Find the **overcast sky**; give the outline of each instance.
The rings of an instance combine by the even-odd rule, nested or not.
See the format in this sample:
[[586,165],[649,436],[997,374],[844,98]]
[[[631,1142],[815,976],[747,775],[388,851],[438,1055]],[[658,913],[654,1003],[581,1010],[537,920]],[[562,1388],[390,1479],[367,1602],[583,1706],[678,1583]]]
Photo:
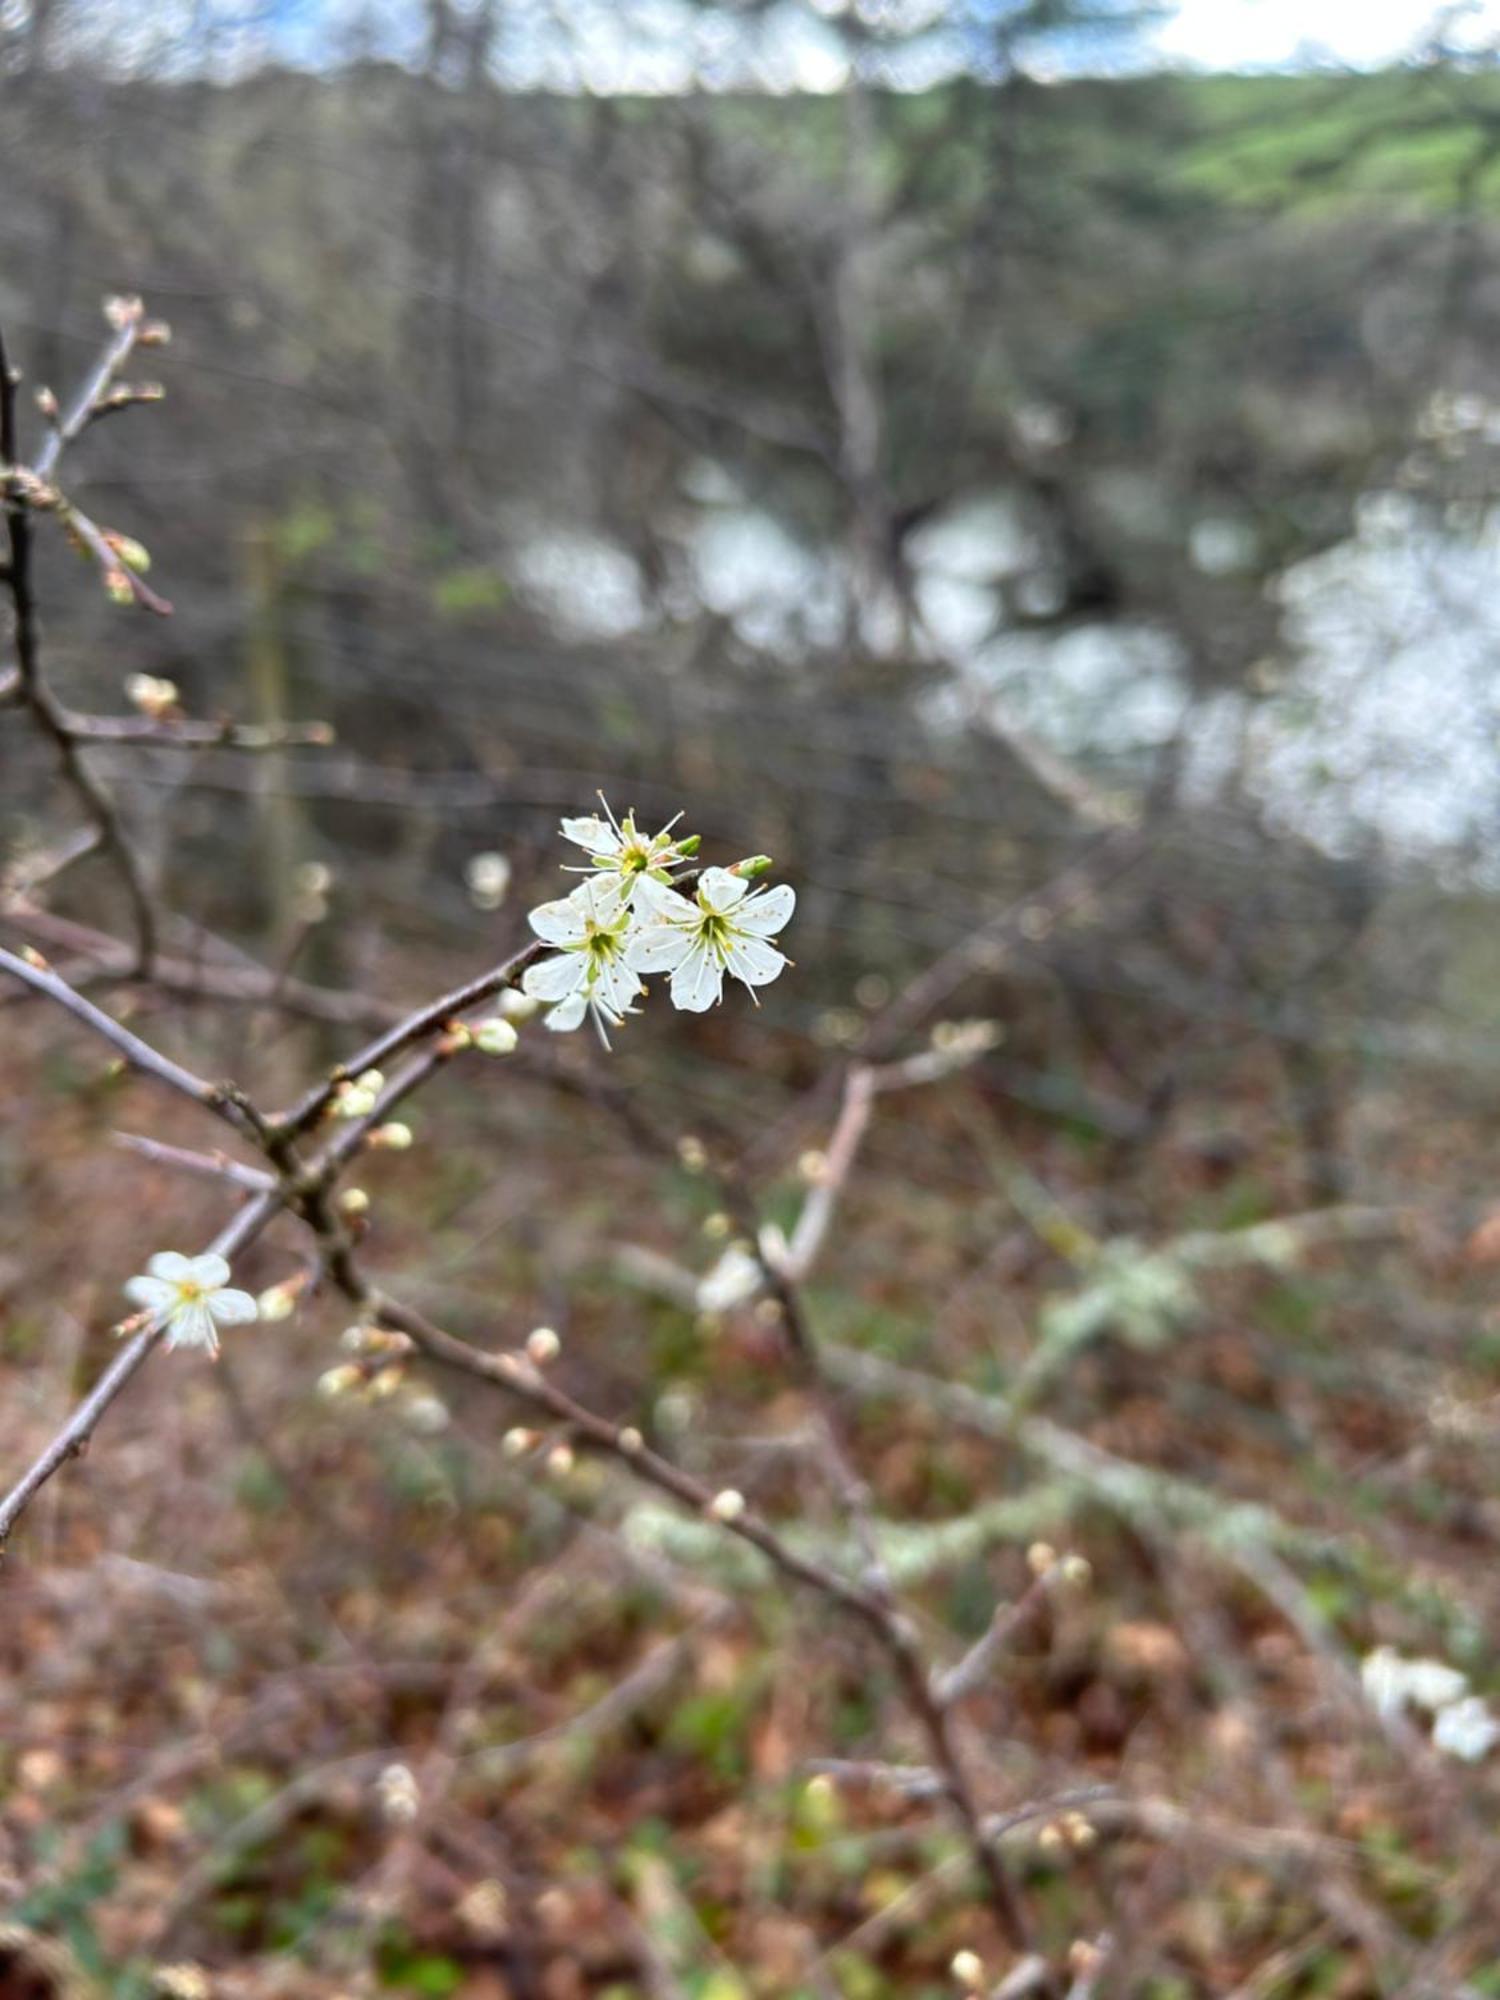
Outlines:
[[[1438,11],[1432,0],[1182,0],[1173,18],[1155,33],[1156,46],[1173,59],[1209,66],[1230,68],[1293,65],[1304,61],[1328,58],[1359,66],[1388,62],[1418,47]],[[1500,0],[1481,0],[1474,7],[1449,9],[1453,32],[1476,43],[1500,35]]]
[[[839,19],[852,0],[771,0],[754,14],[692,0],[505,0],[496,52],[497,73],[513,88],[677,93],[699,87],[833,92],[847,81],[846,46]],[[1022,58],[1034,73],[1054,76],[1165,65],[1226,69],[1298,68],[1325,63],[1371,68],[1419,51],[1437,19],[1446,18],[1449,40],[1487,47],[1500,38],[1499,0],[1240,0],[1181,0],[1160,24],[1116,34],[1069,31],[1027,40]],[[106,59],[125,69],[191,67],[208,46],[210,66],[231,75],[268,58],[318,67],[354,53],[420,61],[427,39],[426,8],[417,0],[91,0],[88,14]],[[914,90],[947,80],[983,58],[986,15],[1004,16],[1013,0],[975,0],[951,13],[937,0],[863,0],[868,14],[899,31],[874,57],[876,81]],[[1132,16],[1129,0],[1099,0],[1100,12]]]

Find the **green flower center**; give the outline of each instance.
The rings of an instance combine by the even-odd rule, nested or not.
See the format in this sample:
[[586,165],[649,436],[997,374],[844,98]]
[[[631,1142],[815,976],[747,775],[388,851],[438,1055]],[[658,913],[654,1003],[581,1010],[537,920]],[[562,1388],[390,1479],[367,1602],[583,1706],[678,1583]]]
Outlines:
[[698,929],[702,942],[722,957],[734,934],[734,927],[728,917],[712,909],[704,909],[700,917]]

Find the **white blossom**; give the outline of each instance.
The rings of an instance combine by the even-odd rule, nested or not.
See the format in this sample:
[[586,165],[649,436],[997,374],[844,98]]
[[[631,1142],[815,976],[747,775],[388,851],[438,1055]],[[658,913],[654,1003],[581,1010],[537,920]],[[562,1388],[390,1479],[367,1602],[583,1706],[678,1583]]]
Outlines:
[[698,1013],[720,1001],[725,970],[751,990],[775,979],[789,961],[770,941],[788,922],[795,906],[795,892],[788,884],[750,892],[744,878],[722,868],[705,869],[692,900],[647,875],[640,877],[637,897],[643,919],[631,938],[627,962],[637,973],[670,972],[671,999],[677,1008]]
[[1500,1723],[1480,1697],[1471,1695],[1448,1703],[1440,1707],[1433,1726],[1432,1741],[1436,1748],[1463,1761],[1480,1762],[1500,1740]]
[[681,813],[653,835],[638,829],[633,810],[617,823],[601,793],[606,816],[590,815],[562,819],[561,828],[564,838],[585,849],[595,870],[617,882],[627,902],[632,901],[642,878],[665,884],[698,846],[697,837],[674,841],[671,831],[681,817]]
[[1446,1663],[1432,1658],[1405,1659],[1390,1646],[1379,1646],[1361,1664],[1361,1680],[1366,1695],[1378,1715],[1392,1720],[1408,1705],[1431,1712],[1438,1711],[1466,1695],[1468,1684],[1466,1675]]
[[705,1276],[697,1282],[695,1304],[701,1312],[716,1313],[728,1311],[754,1297],[764,1284],[764,1274],[760,1263],[752,1253],[737,1245],[732,1245]]
[[566,898],[543,904],[532,910],[528,921],[539,938],[556,949],[556,955],[526,969],[522,990],[533,999],[552,1003],[544,1025],[559,1032],[575,1029],[590,1012],[607,1046],[606,1025],[618,1025],[643,990],[641,979],[626,958],[632,913],[618,877],[612,880],[601,877],[586,880]]
[[149,1259],[146,1275],[133,1276],[124,1287],[127,1298],[147,1312],[154,1327],[165,1330],[167,1347],[201,1346],[211,1354],[218,1352],[218,1325],[250,1323],[258,1317],[257,1301],[248,1293],[227,1287],[231,1268],[223,1257],[212,1253],[191,1259],[175,1252],[162,1252]]

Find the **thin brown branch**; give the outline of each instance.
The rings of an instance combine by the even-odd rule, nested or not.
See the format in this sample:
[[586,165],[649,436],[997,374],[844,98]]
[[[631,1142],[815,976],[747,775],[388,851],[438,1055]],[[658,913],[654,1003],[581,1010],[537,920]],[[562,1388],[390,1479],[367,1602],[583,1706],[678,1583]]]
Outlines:
[[259,1141],[258,1118],[227,1085],[210,1083],[164,1055],[85,998],[50,967],[0,948],[0,970],[56,1002],[111,1046],[129,1067],[153,1078],[228,1122],[243,1135]]
[[231,720],[200,720],[172,717],[92,715],[67,710],[64,720],[69,734],[75,742],[124,743],[171,749],[225,748],[256,752],[286,747],[322,747],[334,741],[331,726],[321,722],[267,726],[237,723]]
[[274,1130],[289,1141],[310,1129],[329,1106],[342,1082],[381,1066],[416,1042],[445,1029],[475,1007],[510,986],[546,947],[534,940],[495,967],[403,1017],[332,1071],[326,1080],[310,1089],[294,1106],[271,1121]]

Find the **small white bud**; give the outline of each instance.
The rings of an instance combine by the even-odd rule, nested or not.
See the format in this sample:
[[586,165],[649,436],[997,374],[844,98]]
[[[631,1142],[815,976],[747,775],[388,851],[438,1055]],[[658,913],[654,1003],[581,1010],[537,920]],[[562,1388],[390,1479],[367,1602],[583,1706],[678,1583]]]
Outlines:
[[538,1441],[536,1432],[523,1427],[513,1427],[504,1434],[501,1445],[503,1455],[513,1460],[523,1457],[531,1451]]
[[632,1426],[626,1426],[619,1431],[617,1443],[622,1451],[632,1455],[640,1452],[644,1447],[644,1440],[640,1431]]
[[539,1327],[531,1332],[526,1341],[526,1354],[536,1367],[544,1367],[556,1360],[561,1350],[561,1342],[556,1332],[548,1327]]
[[497,1005],[502,1018],[516,1024],[523,1024],[534,1017],[540,1009],[540,1003],[530,995],[517,988],[505,988],[498,998]]
[[343,1215],[350,1218],[363,1217],[370,1209],[370,1197],[365,1190],[356,1186],[343,1190],[338,1197],[337,1206]]
[[451,1417],[448,1408],[438,1397],[429,1392],[411,1397],[404,1409],[405,1418],[416,1430],[425,1435],[438,1435],[450,1425]]
[[318,1378],[317,1389],[319,1394],[330,1399],[342,1396],[361,1382],[363,1373],[356,1367],[345,1364],[326,1371]]
[[485,1056],[503,1057],[513,1052],[518,1044],[519,1038],[515,1027],[506,1019],[496,1016],[477,1023],[470,1030],[473,1045]]
[[257,1300],[259,1317],[265,1321],[280,1321],[289,1317],[293,1312],[301,1287],[299,1283],[281,1282],[260,1293]]
[[465,876],[470,898],[475,907],[487,912],[498,909],[504,900],[511,880],[512,868],[506,857],[496,852],[485,852],[473,855],[465,866]]
[[180,691],[172,681],[145,673],[136,673],[129,676],[124,683],[127,700],[140,712],[153,719],[159,719],[177,705]]
[[409,1149],[415,1141],[410,1126],[398,1121],[393,1121],[372,1129],[367,1135],[366,1142],[370,1147],[387,1150],[402,1151]]
[[746,1503],[744,1496],[735,1489],[725,1489],[716,1494],[708,1505],[707,1511],[710,1518],[724,1524],[730,1524],[738,1521],[745,1515]]
[[950,1972],[957,1982],[970,1991],[978,1991],[984,1982],[984,1967],[979,1955],[972,1950],[964,1949],[955,1953],[950,1963]]
[[1055,1549],[1048,1543],[1038,1540],[1028,1548],[1026,1556],[1027,1566],[1035,1577],[1040,1578],[1049,1573],[1057,1563],[1057,1555]]
[[552,1446],[546,1457],[546,1469],[550,1475],[560,1478],[566,1477],[573,1469],[575,1462],[575,1455],[571,1446],[564,1441]]
[[720,1211],[711,1214],[705,1218],[701,1226],[702,1234],[710,1240],[721,1240],[728,1237],[732,1226],[730,1216]]
[[385,1768],[380,1774],[376,1786],[382,1815],[392,1824],[408,1824],[416,1818],[420,1807],[420,1795],[415,1777],[406,1765],[395,1764]]

